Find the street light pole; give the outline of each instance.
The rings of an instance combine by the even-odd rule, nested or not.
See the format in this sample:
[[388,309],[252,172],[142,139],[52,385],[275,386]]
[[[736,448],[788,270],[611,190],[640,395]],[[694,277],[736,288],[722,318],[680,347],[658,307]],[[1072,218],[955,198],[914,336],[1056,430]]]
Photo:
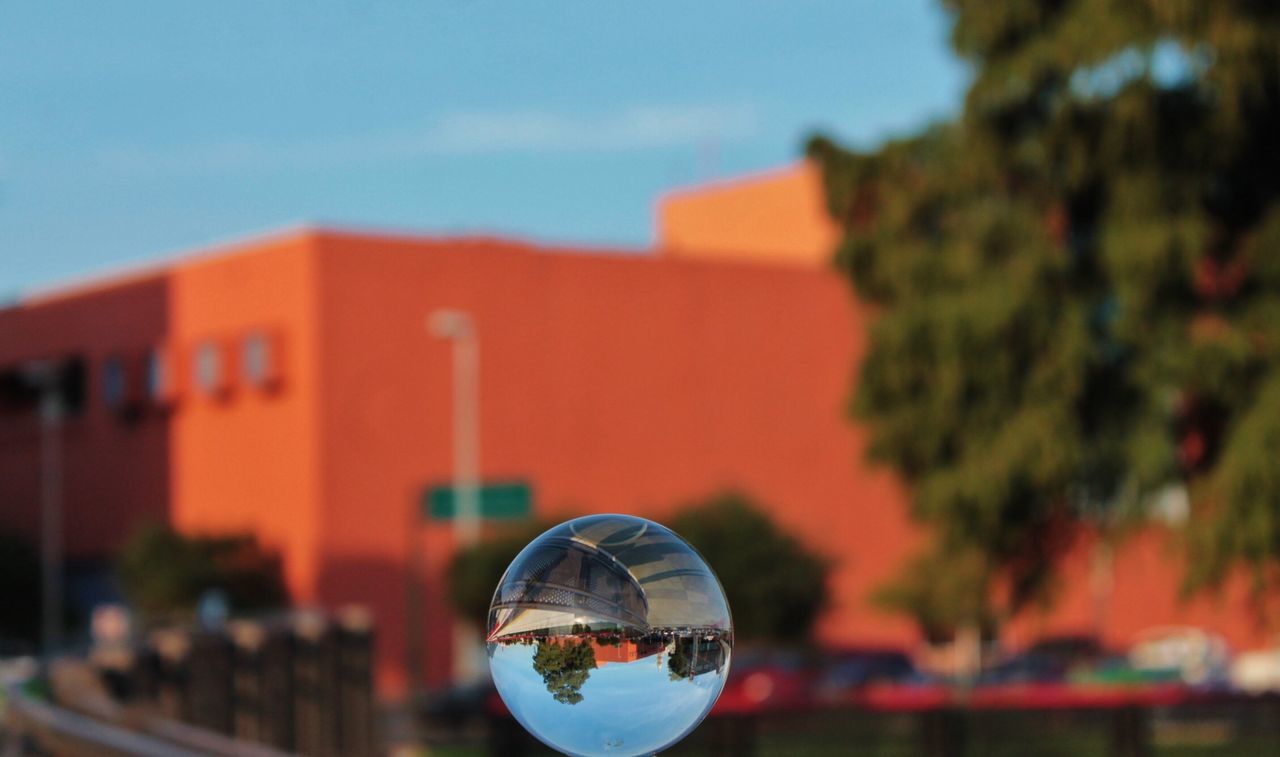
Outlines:
[[434,335],[452,342],[453,360],[453,482],[455,500],[454,527],[456,542],[459,547],[468,547],[477,543],[480,535],[479,469],[479,344],[472,317],[465,311],[446,309],[433,312],[428,322]]
[[63,554],[62,470],[60,433],[64,410],[59,367],[54,361],[34,361],[23,366],[21,372],[26,384],[39,393],[40,505],[41,621],[41,649],[46,659],[56,652],[62,644]]
[[[452,342],[453,404],[453,476],[455,549],[463,549],[479,543],[481,524],[479,465],[480,444],[479,427],[479,345],[474,320],[468,312],[454,309],[441,309],[430,314],[428,326],[435,335]],[[474,627],[463,619],[458,619],[454,626],[453,663],[454,682],[471,683],[483,677],[483,657],[479,655],[480,641]]]
[[63,413],[62,401],[58,387],[46,385],[42,393],[40,410],[41,426],[41,504],[42,620],[42,644],[44,656],[48,657],[59,649],[62,641],[63,553],[63,525],[61,487],[60,427]]

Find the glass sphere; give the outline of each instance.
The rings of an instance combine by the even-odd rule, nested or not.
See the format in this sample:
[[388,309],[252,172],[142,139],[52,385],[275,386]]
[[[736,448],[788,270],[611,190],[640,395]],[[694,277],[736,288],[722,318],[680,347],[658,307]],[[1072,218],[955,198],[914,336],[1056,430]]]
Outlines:
[[487,650],[493,682],[510,712],[529,731],[548,746],[570,755],[651,755],[678,742],[699,724],[719,697],[728,673],[733,637],[729,606],[718,580],[701,556],[674,532],[652,521],[625,515],[592,515],[571,520],[547,531],[523,549],[508,568],[495,591],[488,617]]

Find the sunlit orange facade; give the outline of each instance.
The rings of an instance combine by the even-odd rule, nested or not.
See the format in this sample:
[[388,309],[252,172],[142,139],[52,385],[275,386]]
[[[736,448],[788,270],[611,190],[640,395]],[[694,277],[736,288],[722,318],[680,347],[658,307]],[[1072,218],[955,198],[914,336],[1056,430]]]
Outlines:
[[[743,490],[769,506],[775,518],[833,561],[832,602],[818,632],[825,644],[910,644],[917,640],[911,623],[875,609],[869,597],[920,541],[906,514],[906,494],[892,475],[863,463],[866,432],[848,422],[845,410],[856,365],[865,350],[868,317],[820,253],[834,242],[834,229],[812,206],[819,194],[813,169],[803,166],[748,181],[675,194],[660,206],[658,251],[562,249],[489,239],[433,239],[308,228],[210,251],[137,275],[103,279],[28,298],[0,312],[0,370],[37,358],[76,355],[88,366],[84,408],[63,424],[67,545],[71,557],[109,555],[143,519],[166,520],[189,532],[251,531],[283,556],[289,589],[299,603],[366,603],[379,620],[379,679],[388,694],[404,688],[406,567],[411,549],[426,556],[427,672],[434,682],[448,677],[451,627],[439,577],[454,547],[450,526],[421,519],[420,490],[451,478],[450,350],[427,330],[427,314],[443,306],[471,312],[480,338],[481,477],[531,483],[536,515],[549,520],[589,512],[628,512],[662,519],[683,504],[725,489]],[[1220,630],[1237,646],[1261,645],[1267,635],[1246,613],[1241,595],[1177,603],[1178,564],[1152,536],[1119,553],[1106,613],[1098,613],[1086,559],[1072,568],[1057,612],[1013,627],[1014,640],[1051,630],[1083,630],[1100,621],[1108,638],[1120,644],[1151,624],[1193,623]],[[35,415],[10,409],[0,419],[0,523],[34,533],[37,526],[39,450]],[[120,357],[138,393],[125,412],[104,393],[104,365]],[[760,246],[728,232],[734,212],[781,216],[758,231]],[[272,364],[269,377],[247,375],[249,339],[266,339]],[[140,378],[148,359],[165,367],[168,384],[148,392]],[[199,355],[217,355],[215,371]]]
[[749,260],[814,268],[826,267],[839,238],[839,230],[829,217],[818,167],[807,162],[753,176],[670,193],[659,200],[657,232],[659,246],[667,256],[729,261]]

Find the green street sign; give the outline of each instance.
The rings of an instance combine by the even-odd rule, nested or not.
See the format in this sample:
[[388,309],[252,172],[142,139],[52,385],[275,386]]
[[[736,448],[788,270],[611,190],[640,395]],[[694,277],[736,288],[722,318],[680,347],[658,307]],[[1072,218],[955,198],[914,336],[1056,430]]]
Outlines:
[[[504,520],[515,520],[529,517],[532,510],[532,489],[525,481],[488,483],[480,486],[479,493],[480,516],[485,519]],[[453,520],[457,511],[457,498],[455,489],[450,485],[428,486],[423,492],[421,504],[425,517],[435,520]]]

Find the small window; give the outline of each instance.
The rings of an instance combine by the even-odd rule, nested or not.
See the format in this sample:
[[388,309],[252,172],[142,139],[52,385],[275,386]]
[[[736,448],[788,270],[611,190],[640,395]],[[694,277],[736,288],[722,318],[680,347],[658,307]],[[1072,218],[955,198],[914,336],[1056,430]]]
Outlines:
[[197,348],[194,357],[194,374],[196,386],[207,395],[217,395],[223,393],[226,388],[226,381],[224,361],[222,353],[217,344],[211,341],[201,342]]
[[117,355],[107,357],[102,366],[101,383],[102,398],[106,406],[113,411],[117,411],[123,408],[126,398],[126,379],[123,359]]
[[242,346],[242,367],[244,378],[248,384],[259,389],[266,388],[273,383],[275,374],[275,356],[272,349],[272,344],[266,335],[260,332],[254,332],[244,338]]
[[147,363],[147,387],[148,397],[154,401],[158,401],[168,396],[170,385],[169,368],[167,364],[166,357],[159,349],[154,349],[148,354]]
[[173,404],[177,398],[177,379],[171,359],[169,350],[163,346],[155,346],[148,351],[145,366],[145,388],[147,400],[155,406],[165,407]]

